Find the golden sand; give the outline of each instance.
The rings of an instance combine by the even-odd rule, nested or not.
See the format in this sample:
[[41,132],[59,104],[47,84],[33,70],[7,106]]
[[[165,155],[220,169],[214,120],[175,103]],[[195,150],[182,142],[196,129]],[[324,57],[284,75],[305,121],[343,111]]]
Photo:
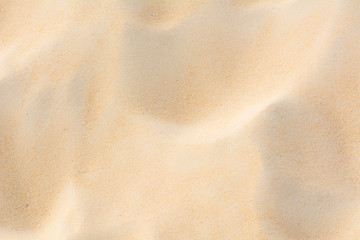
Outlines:
[[0,240],[247,240],[360,239],[360,63],[360,4],[358,0],[96,0],[0,0]]

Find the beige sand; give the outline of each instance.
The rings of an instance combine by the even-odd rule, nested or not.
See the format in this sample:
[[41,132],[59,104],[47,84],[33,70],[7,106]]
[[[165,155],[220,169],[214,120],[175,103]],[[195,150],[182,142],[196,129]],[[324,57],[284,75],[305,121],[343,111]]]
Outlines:
[[360,80],[360,2],[356,0],[197,0],[71,0],[0,0],[0,240],[145,240],[332,239],[360,239]]

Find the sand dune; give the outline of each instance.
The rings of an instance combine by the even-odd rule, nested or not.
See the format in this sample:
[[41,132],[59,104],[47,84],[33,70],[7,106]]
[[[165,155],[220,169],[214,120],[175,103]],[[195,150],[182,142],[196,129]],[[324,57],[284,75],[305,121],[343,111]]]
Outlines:
[[136,239],[140,240],[195,239],[360,239],[360,169],[359,165],[360,147],[360,3],[356,0],[194,0],[111,0],[105,1],[1,0],[0,8],[0,240],[95,240]]

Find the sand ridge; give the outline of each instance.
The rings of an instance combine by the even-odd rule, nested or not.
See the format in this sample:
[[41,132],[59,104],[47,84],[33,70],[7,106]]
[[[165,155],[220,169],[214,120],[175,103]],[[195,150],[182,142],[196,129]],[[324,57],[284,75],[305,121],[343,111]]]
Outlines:
[[164,239],[359,239],[359,191],[358,187],[359,125],[359,3],[355,0],[293,0],[221,1],[125,0],[91,1],[16,0],[0,2],[0,239],[17,240]]

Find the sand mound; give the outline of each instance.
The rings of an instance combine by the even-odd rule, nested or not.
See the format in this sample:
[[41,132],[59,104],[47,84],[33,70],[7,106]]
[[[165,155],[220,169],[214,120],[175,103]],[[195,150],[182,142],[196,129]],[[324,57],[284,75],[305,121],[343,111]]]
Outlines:
[[23,0],[25,1],[0,1],[0,218],[0,240],[44,240],[137,239],[141,240],[198,239],[359,239],[360,178],[358,161],[360,128],[359,78],[360,72],[360,4],[355,0],[306,0],[208,1],[137,0],[79,1]]

